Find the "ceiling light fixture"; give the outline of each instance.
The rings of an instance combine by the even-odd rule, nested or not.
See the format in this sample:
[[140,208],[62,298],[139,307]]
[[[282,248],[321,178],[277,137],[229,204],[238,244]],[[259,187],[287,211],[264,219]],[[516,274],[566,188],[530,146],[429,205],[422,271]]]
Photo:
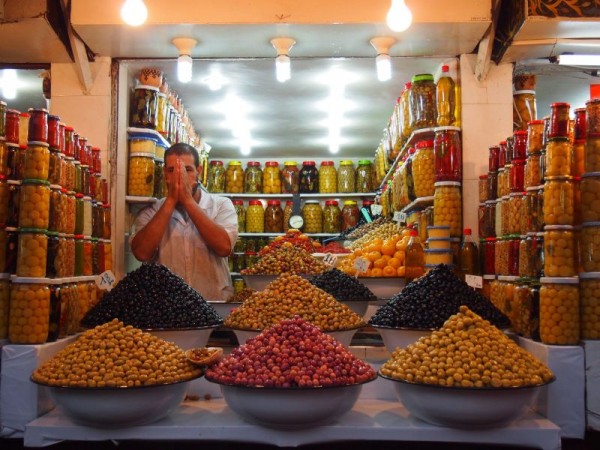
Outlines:
[[291,64],[289,56],[289,52],[296,41],[290,38],[284,37],[279,37],[271,40],[270,42],[276,50],[277,54],[276,59],[276,77],[278,81],[283,83],[291,78]]
[[144,0],[126,0],[121,9],[121,17],[126,24],[133,26],[140,26],[147,20],[148,12],[147,8],[143,1]]
[[557,57],[557,61],[559,65],[580,66],[600,66],[600,55],[582,54],[562,54]]
[[17,86],[18,82],[17,77],[17,71],[14,69],[4,69],[2,79],[2,96],[8,100],[12,100],[16,98],[17,94]]
[[396,32],[400,32],[404,31],[409,28],[412,22],[412,14],[410,10],[407,6],[404,0],[392,0],[391,5],[386,18],[388,27]]
[[391,60],[389,53],[391,48],[395,43],[396,39],[392,37],[375,37],[370,40],[371,45],[374,47],[377,53],[376,59],[377,75],[379,81],[386,81],[390,80],[392,75]]
[[183,83],[188,83],[192,78],[192,66],[193,62],[191,56],[191,51],[197,44],[197,40],[190,38],[176,38],[172,40],[173,45],[179,50],[179,56],[177,60],[177,72],[178,80]]

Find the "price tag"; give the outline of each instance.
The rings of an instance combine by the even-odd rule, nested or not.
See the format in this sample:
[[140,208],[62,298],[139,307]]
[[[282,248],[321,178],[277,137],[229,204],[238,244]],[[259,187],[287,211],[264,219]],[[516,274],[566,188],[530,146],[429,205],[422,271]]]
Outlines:
[[406,222],[406,214],[402,212],[398,211],[394,212],[393,221],[398,222]]
[[324,257],[323,260],[324,264],[325,264],[330,267],[335,267],[337,262],[337,256],[331,253],[327,253]]
[[374,217],[375,216],[381,215],[383,208],[383,206],[381,205],[380,205],[375,204],[371,205],[371,211]]
[[101,290],[105,290],[110,291],[113,287],[116,281],[115,277],[111,270],[109,270],[104,272],[96,277],[96,284]]
[[370,265],[370,261],[369,260],[365,258],[360,257],[355,259],[353,266],[357,271],[357,273],[363,273],[367,271]]
[[465,277],[465,281],[470,287],[477,288],[482,288],[483,278],[480,276],[466,274]]

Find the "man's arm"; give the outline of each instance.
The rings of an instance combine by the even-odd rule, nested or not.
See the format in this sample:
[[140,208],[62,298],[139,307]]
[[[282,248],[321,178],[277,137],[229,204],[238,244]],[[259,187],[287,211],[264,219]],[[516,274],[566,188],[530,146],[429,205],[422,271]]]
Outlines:
[[162,238],[168,226],[171,217],[176,206],[171,199],[167,198],[163,204],[150,220],[141,230],[137,231],[131,242],[131,249],[135,257],[141,261],[148,261],[152,259],[156,253]]

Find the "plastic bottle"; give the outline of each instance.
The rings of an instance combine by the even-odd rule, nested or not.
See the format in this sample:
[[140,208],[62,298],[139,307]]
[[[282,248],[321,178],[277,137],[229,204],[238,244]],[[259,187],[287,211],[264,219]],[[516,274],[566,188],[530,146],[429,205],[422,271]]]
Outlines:
[[436,86],[437,126],[447,126],[454,125],[456,120],[455,114],[456,104],[456,97],[455,82],[449,74],[449,66],[443,64],[442,69],[442,73]]
[[405,277],[407,282],[419,277],[424,274],[425,258],[424,250],[417,230],[413,229],[410,236],[406,249],[405,264]]
[[472,230],[469,228],[465,228],[463,232],[464,237],[461,245],[459,254],[460,268],[461,273],[463,276],[468,274],[473,275],[480,275],[478,249],[472,237]]

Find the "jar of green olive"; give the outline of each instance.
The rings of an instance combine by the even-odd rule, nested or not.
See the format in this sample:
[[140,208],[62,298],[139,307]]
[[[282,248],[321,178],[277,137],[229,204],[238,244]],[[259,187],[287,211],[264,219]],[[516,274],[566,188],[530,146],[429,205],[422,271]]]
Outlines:
[[302,214],[304,221],[303,231],[306,233],[319,233],[323,232],[323,211],[320,205],[318,200],[307,200],[302,210]]
[[368,193],[373,191],[373,166],[370,160],[359,160],[357,169],[356,170],[356,174],[355,191],[361,193]]
[[327,200],[323,212],[323,231],[326,233],[341,233],[341,211],[336,200]]
[[339,165],[337,177],[337,192],[342,193],[351,193],[355,192],[355,170],[353,162],[349,160],[342,160]]
[[436,126],[436,117],[437,113],[436,106],[436,84],[435,86],[433,75],[429,74],[419,74],[413,76],[409,99],[411,114],[411,127],[413,130]]

